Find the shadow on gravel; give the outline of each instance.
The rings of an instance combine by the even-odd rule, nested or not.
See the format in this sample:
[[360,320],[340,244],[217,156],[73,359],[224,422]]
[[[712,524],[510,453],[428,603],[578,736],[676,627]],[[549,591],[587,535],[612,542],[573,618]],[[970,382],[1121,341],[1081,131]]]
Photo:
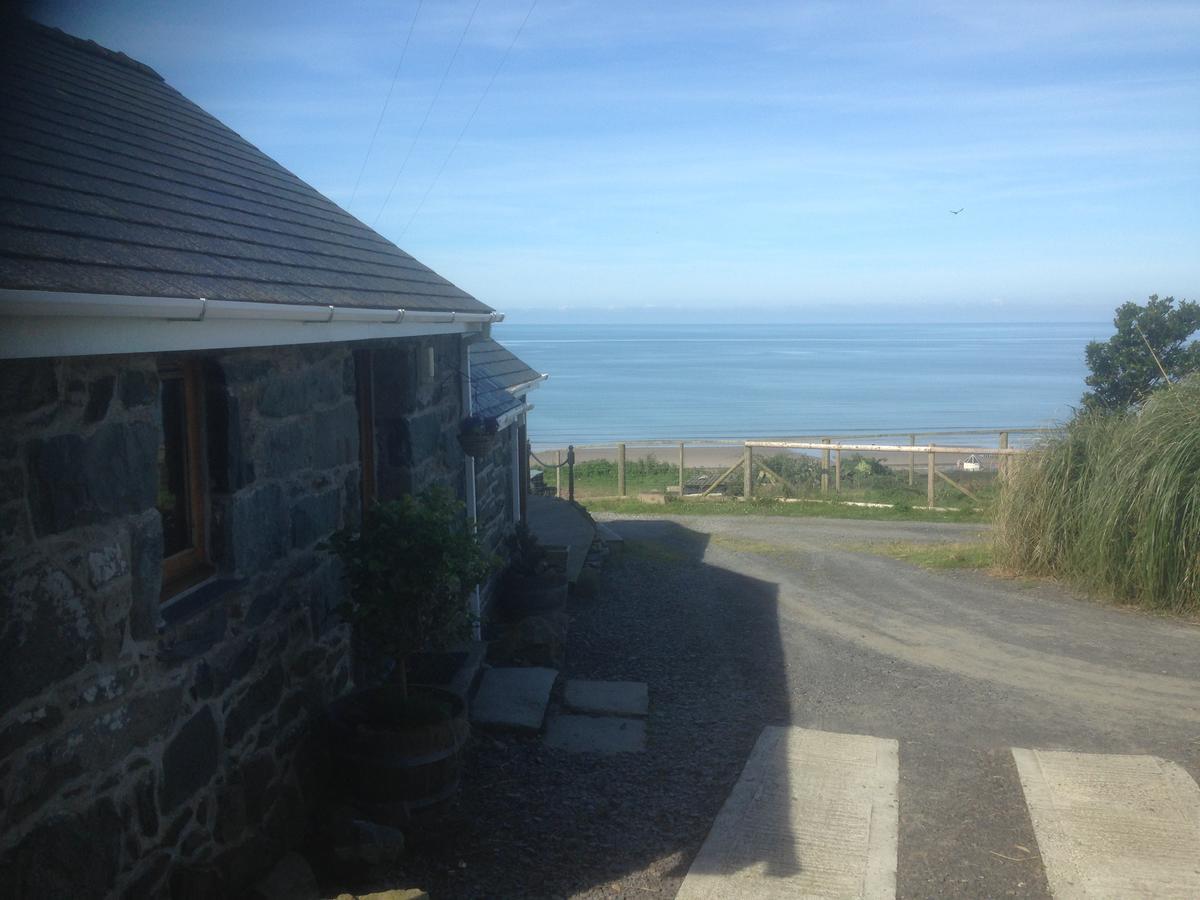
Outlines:
[[[435,898],[673,897],[765,725],[787,723],[791,715],[777,613],[778,586],[704,563],[708,537],[671,522],[632,521],[612,523],[626,540],[624,558],[605,564],[596,597],[570,601],[571,624],[564,678],[647,681],[650,700],[646,752],[620,755],[571,754],[546,748],[539,737],[475,733],[465,763],[463,790],[456,806],[441,823],[410,834],[410,849],[400,868],[363,881],[358,889],[421,886]],[[754,865],[780,877],[794,873],[801,862],[788,854],[767,856],[750,846],[726,862],[730,871]],[[784,819],[766,828],[765,844],[790,846],[789,823]]]

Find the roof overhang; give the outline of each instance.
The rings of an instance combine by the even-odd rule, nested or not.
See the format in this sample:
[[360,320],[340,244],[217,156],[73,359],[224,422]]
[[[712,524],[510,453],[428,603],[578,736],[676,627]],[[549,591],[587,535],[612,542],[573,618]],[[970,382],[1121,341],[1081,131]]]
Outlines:
[[520,422],[522,416],[526,414],[533,409],[532,405],[522,401],[521,405],[497,417],[497,426],[500,431]]
[[319,343],[476,332],[503,319],[503,314],[348,307],[216,300],[197,298],[149,297],[0,289],[0,358],[30,358],[200,350]]
[[544,373],[535,378],[530,380],[513,386],[508,389],[509,393],[519,398],[523,398],[525,394],[539,386],[550,377],[548,373]]

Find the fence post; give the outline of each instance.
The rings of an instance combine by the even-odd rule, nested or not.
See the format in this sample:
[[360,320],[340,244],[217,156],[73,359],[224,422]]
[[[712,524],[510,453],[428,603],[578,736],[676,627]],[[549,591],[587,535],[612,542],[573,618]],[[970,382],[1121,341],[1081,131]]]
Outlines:
[[[909,486],[914,486],[915,477],[915,453],[909,453],[908,472],[908,482]],[[916,434],[910,434],[910,446],[915,446],[916,442]]]
[[840,448],[835,451],[835,493],[840,493],[841,485],[842,461],[842,451]]
[[568,499],[573,502],[575,498],[575,480],[574,475],[575,453],[573,445],[569,445],[567,455],[568,477]]
[[934,505],[936,455],[931,442],[927,457],[927,506],[932,508]]
[[622,497],[626,497],[626,445],[623,443],[618,443],[617,448],[617,467],[618,495]]
[[753,479],[753,447],[747,444],[744,449],[744,478],[743,493],[744,499],[749,500],[753,499],[754,486]]
[[[999,458],[999,462],[998,466],[1001,477],[1006,478],[1008,474],[1008,458],[1002,454]],[[999,447],[1002,449],[1007,449],[1009,445],[1009,436],[1008,432],[1000,432],[999,437]]]
[[[829,487],[829,475],[830,451],[826,448],[822,453],[821,484],[821,491],[823,494],[828,493]],[[829,437],[823,437],[822,442],[827,444],[831,442]]]
[[685,444],[681,441],[679,444],[679,470],[678,474],[680,499],[684,497],[685,480]]
[[556,450],[556,490],[555,497],[562,497],[562,452],[560,448],[559,450]]

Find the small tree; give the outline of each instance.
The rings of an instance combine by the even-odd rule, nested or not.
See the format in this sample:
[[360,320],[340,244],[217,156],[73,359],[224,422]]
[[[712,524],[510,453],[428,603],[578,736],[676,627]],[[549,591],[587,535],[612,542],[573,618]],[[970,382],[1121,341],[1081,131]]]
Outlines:
[[462,514],[462,506],[441,489],[434,489],[418,497],[407,496],[395,501],[374,504],[364,515],[361,530],[343,529],[332,535],[327,545],[342,560],[351,598],[338,609],[364,642],[395,659],[402,692],[407,697],[407,661],[412,652],[443,649],[469,635],[470,623],[467,601],[470,591],[493,571],[497,561],[484,552]]
[[[1174,298],[1151,295],[1145,307],[1130,301],[1119,307],[1114,318],[1116,333],[1106,342],[1090,342],[1086,349],[1086,360],[1091,373],[1085,380],[1091,389],[1082,399],[1085,408],[1091,410],[1123,410],[1142,402],[1157,388],[1200,370],[1200,340],[1187,341],[1200,330],[1200,305],[1184,300],[1176,306]],[[1167,374],[1165,380],[1158,363]]]

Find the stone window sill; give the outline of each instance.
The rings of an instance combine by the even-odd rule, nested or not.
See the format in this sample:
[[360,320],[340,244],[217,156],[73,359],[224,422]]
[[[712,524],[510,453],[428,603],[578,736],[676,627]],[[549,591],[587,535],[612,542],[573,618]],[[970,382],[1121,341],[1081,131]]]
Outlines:
[[205,653],[225,637],[227,617],[223,601],[226,596],[243,585],[244,580],[226,577],[213,576],[179,594],[161,607],[158,630],[162,641],[159,657],[165,664],[180,663]]

